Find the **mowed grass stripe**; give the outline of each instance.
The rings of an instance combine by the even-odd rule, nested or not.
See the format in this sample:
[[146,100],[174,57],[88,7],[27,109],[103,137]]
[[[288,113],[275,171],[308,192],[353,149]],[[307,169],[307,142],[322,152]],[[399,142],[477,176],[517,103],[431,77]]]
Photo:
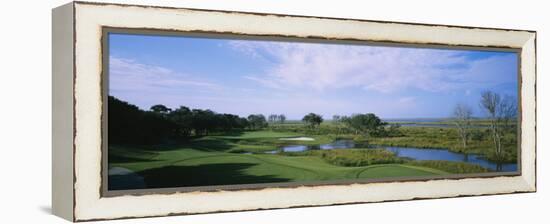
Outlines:
[[[213,156],[205,156],[188,159],[175,163],[173,165],[188,166],[211,164],[227,164],[250,163],[255,165],[242,171],[251,175],[271,175],[282,178],[301,179],[314,179],[319,178],[319,173],[306,165],[298,166],[285,160],[273,160],[271,155],[250,155],[228,154],[220,154]],[[274,156],[278,158],[282,156]]]

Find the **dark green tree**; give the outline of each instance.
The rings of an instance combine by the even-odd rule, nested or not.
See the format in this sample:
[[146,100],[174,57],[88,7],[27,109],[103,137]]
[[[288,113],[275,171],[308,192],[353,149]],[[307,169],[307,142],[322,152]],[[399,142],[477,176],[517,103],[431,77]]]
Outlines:
[[355,114],[350,117],[346,117],[342,118],[343,122],[347,124],[351,129],[355,131],[356,134],[362,133],[368,135],[374,135],[378,134],[384,130],[383,128],[387,123],[382,121],[379,117],[372,113],[365,114]]
[[150,109],[150,111],[163,114],[169,113],[171,110],[171,109],[161,104],[159,104],[152,106]]
[[268,124],[267,123],[265,116],[261,114],[252,114],[248,116],[248,120],[249,126],[251,129],[258,129],[267,127]]
[[304,122],[311,128],[314,128],[320,125],[323,121],[323,120],[322,116],[314,113],[310,113],[306,115],[305,115],[302,120]]
[[278,120],[280,123],[284,123],[286,120],[286,116],[283,114],[281,114],[277,116]]
[[112,96],[108,96],[108,137],[110,143],[123,144],[153,144],[158,143],[170,136],[173,129],[175,127],[173,123],[164,116],[155,112],[143,111],[136,106],[120,100]]
[[182,106],[180,106],[180,107],[174,110],[168,115],[170,120],[176,124],[174,131],[175,136],[184,138],[190,136],[191,136],[193,129],[193,115],[188,107]]
[[274,114],[270,114],[268,117],[268,122],[273,123],[277,121],[278,119],[278,115]]

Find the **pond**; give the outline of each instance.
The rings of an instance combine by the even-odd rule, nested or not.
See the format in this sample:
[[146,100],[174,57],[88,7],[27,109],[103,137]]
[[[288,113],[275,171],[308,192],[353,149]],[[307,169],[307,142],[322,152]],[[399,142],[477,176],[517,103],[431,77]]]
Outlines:
[[[309,150],[330,150],[356,148],[384,148],[395,153],[398,157],[409,158],[416,160],[439,160],[470,163],[479,165],[485,168],[495,171],[495,170],[508,172],[517,171],[517,163],[497,163],[489,161],[480,155],[475,154],[451,152],[447,149],[431,149],[407,147],[379,146],[371,146],[357,143],[352,140],[337,140],[328,144],[312,145],[295,145],[283,146],[280,150],[287,152],[297,152]],[[274,151],[270,153],[277,153]]]
[[330,143],[317,145],[293,145],[283,146],[281,149],[286,152],[298,152],[308,150],[323,150],[340,149],[353,148],[368,147],[368,145],[361,144],[357,144],[352,140],[337,140],[335,141]]

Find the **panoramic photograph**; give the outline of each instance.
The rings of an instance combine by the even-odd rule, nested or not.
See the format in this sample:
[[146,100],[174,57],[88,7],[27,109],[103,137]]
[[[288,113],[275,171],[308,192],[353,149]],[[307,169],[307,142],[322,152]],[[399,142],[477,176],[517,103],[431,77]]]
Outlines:
[[107,160],[108,190],[124,190],[280,183],[315,183],[331,181],[376,181],[518,172],[518,97],[518,56],[516,52],[487,49],[467,49],[368,45],[332,42],[299,42],[287,40],[269,40],[221,38],[190,36],[147,35],[124,33],[108,33],[107,97]]

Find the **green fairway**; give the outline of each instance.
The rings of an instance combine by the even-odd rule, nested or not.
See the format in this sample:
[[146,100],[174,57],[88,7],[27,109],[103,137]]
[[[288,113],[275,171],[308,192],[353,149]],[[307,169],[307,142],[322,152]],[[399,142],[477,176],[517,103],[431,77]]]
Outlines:
[[[154,146],[120,146],[110,145],[109,150],[109,167],[127,173],[109,175],[110,189],[127,189],[129,185],[138,188],[156,188],[264,183],[366,179],[396,177],[414,177],[460,173],[485,172],[485,169],[471,164],[441,161],[432,161],[418,162],[400,158],[385,149],[361,148],[341,148],[337,150],[310,150],[295,152],[282,152],[281,147],[298,145],[307,146],[316,146],[333,142],[339,139],[350,139],[349,135],[311,134],[295,131],[264,130],[253,131],[216,133],[181,142]],[[428,128],[408,128],[402,130],[413,130],[422,131]],[[354,142],[361,142],[360,138],[351,136]],[[143,184],[128,184],[136,182],[136,176]],[[128,171],[133,179],[128,179]],[[370,139],[376,141],[381,139]]]
[[220,152],[208,152],[186,148],[155,152],[143,151],[141,155],[134,153],[139,149],[132,149],[134,152],[133,157],[125,160],[120,160],[121,157],[128,156],[127,149],[111,147],[111,157],[118,154],[119,162],[110,162],[110,167],[122,167],[133,171],[144,178],[145,183],[148,188],[152,188],[238,184],[309,181],[367,178],[422,176],[446,174],[445,172],[433,169],[397,164],[376,165],[360,167],[345,167],[332,165],[317,157],[307,156],[289,156],[265,154],[240,154]]
[[276,150],[285,145],[299,144],[300,145],[315,145],[327,143],[334,141],[335,138],[330,136],[314,136],[314,141],[292,141],[284,140],[284,138],[300,137],[305,135],[299,133],[291,132],[259,131],[246,131],[248,132],[229,133],[225,133],[222,135],[212,135],[193,140],[187,143],[188,148],[196,149],[206,151],[219,151],[239,153],[249,152],[250,153],[257,153]]

